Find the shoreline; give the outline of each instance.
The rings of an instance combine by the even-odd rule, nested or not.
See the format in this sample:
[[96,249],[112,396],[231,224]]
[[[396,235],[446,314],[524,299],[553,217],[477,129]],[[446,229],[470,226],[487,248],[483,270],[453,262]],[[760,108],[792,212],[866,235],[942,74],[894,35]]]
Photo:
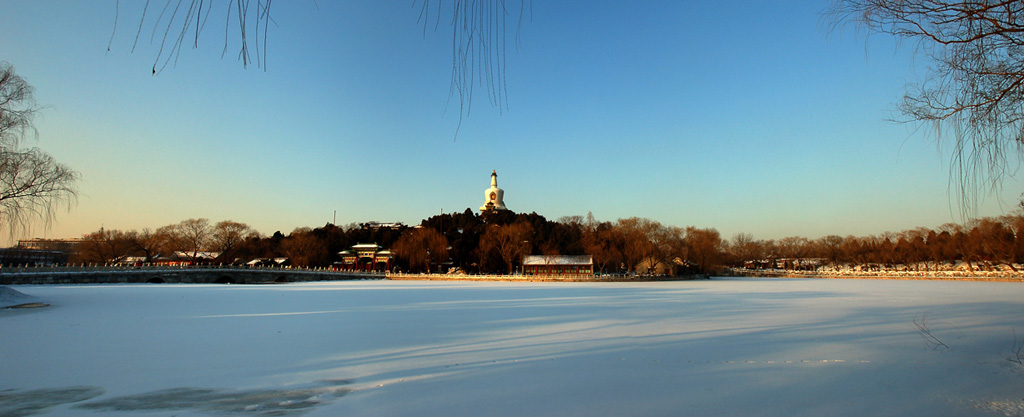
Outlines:
[[[500,282],[646,282],[689,281],[707,279],[714,277],[759,278],[792,278],[825,279],[896,280],[1000,282],[1024,282],[1024,276],[987,276],[954,274],[953,271],[940,271],[936,273],[911,272],[903,273],[893,272],[874,274],[838,273],[799,273],[792,271],[768,272],[745,272],[731,271],[720,275],[702,276],[698,275],[669,277],[635,276],[567,276],[545,275],[460,275],[438,274],[388,274],[384,279],[399,281],[456,281],[479,282],[483,281]],[[949,275],[937,275],[944,273]]]
[[1012,276],[1008,276],[1004,273],[994,274],[988,276],[977,273],[967,273],[959,271],[908,272],[888,271],[875,273],[853,272],[847,272],[823,273],[819,272],[809,273],[802,273],[795,271],[733,271],[727,276],[757,278],[801,278],[834,279],[918,280],[927,281],[967,281],[990,282],[1024,282],[1024,274],[1016,273]]
[[509,282],[648,282],[671,281],[686,281],[710,278],[705,275],[676,276],[672,277],[664,276],[635,276],[613,275],[600,276],[588,275],[571,275],[567,276],[551,275],[471,275],[449,274],[388,274],[383,279],[399,281],[408,280],[431,281],[486,281]]

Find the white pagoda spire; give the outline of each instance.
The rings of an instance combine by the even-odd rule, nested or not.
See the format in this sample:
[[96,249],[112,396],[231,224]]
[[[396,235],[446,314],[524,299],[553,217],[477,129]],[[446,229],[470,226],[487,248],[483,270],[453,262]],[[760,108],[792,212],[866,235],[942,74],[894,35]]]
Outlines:
[[504,206],[503,197],[504,191],[500,188],[497,187],[497,177],[496,170],[493,170],[491,177],[490,188],[485,190],[485,204],[479,208],[481,212],[500,210],[509,210]]

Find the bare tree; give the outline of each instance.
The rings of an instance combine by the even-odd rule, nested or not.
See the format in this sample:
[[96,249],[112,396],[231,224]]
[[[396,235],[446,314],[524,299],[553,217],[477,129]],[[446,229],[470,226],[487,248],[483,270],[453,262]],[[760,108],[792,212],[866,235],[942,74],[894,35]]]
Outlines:
[[971,263],[977,260],[977,251],[972,239],[969,238],[969,234],[970,228],[960,224],[954,223],[947,223],[940,226],[940,230],[944,231],[951,236],[949,244],[950,250],[956,258],[963,261],[969,271],[974,272],[975,268]]
[[1011,214],[1001,217],[1001,221],[1013,232],[1014,238],[1014,263],[1020,263],[1024,262],[1024,212],[1019,210]]
[[754,240],[753,235],[748,233],[738,233],[733,236],[730,248],[732,254],[736,257],[736,261],[740,263],[751,261],[760,261],[764,258],[762,248],[759,241]]
[[51,156],[38,149],[16,150],[0,148],[0,222],[9,225],[9,234],[13,235],[16,230],[27,231],[34,220],[42,220],[47,227],[55,216],[60,208],[69,208],[76,196],[77,190],[75,184],[79,174],[68,167],[55,161]]
[[810,243],[808,239],[804,237],[795,236],[791,236],[780,239],[778,243],[779,250],[782,257],[791,258],[803,258],[809,255],[809,249]]
[[439,263],[448,259],[448,241],[442,234],[431,228],[414,228],[406,230],[403,234],[395,243],[392,248],[398,257],[408,262],[410,269],[418,269],[422,268],[429,273],[431,263]]
[[760,241],[761,252],[767,262],[767,267],[774,269],[776,266],[776,262],[780,255],[780,249],[776,241],[771,239]]
[[659,246],[661,223],[646,218],[632,217],[623,219],[618,219],[615,226],[620,232],[623,237],[622,255],[629,272],[635,272],[637,265],[646,260],[655,259],[660,260],[661,247]]
[[168,235],[154,232],[145,227],[142,231],[131,230],[125,233],[125,237],[132,245],[135,253],[141,255],[145,258],[145,262],[150,262],[159,251],[165,247],[167,243],[166,239]]
[[882,33],[913,42],[929,62],[930,75],[925,81],[907,87],[900,109],[906,121],[924,123],[936,141],[952,141],[951,187],[960,198],[961,214],[968,218],[976,211],[978,192],[998,189],[1003,179],[1017,168],[1024,144],[1024,2],[1001,0],[836,0],[827,15],[833,29],[847,22],[854,22],[872,32]]
[[34,221],[40,220],[48,227],[59,208],[70,208],[77,194],[76,184],[79,174],[68,167],[55,161],[50,155],[36,148],[22,148],[21,144],[27,135],[34,132],[33,118],[38,108],[35,104],[33,90],[27,82],[15,73],[13,66],[0,60],[0,223],[7,225],[9,235],[13,236],[17,230],[26,231]]
[[212,234],[212,230],[208,219],[204,218],[182,220],[178,225],[178,229],[185,244],[186,252],[190,253],[193,260],[197,258],[199,252],[210,249]]
[[942,262],[953,262],[956,258],[956,251],[952,241],[952,236],[947,231],[938,232],[932,231],[927,238],[928,251],[931,260],[935,265],[936,270]]
[[206,251],[210,249],[212,234],[212,228],[209,223],[208,219],[203,218],[183,220],[179,223],[158,228],[156,232],[165,243],[163,250],[181,252],[187,256],[194,262],[198,259],[200,252]]
[[224,253],[229,252],[246,239],[260,234],[246,224],[229,220],[225,220],[217,223],[213,226],[211,236],[212,249]]
[[686,238],[689,256],[689,260],[695,263],[700,273],[709,273],[719,264],[724,244],[719,232],[713,228],[703,229],[689,226],[686,230]]
[[6,62],[0,60],[0,146],[7,148],[17,148],[23,138],[34,130],[33,118],[38,109],[34,97],[34,90],[25,80],[15,73],[13,66]]
[[837,235],[828,235],[817,240],[816,245],[819,249],[821,256],[829,260],[829,261],[833,267],[838,267],[840,262],[845,260],[844,257],[844,251],[842,250],[843,238]]
[[515,261],[528,254],[531,249],[534,229],[530,224],[525,222],[517,222],[512,224],[502,226],[494,225],[490,226],[480,239],[480,252],[485,253],[496,252],[506,264],[509,275],[514,272]]
[[602,273],[606,272],[606,268],[610,265],[615,269],[618,264],[623,261],[622,254],[620,248],[623,247],[623,238],[618,229],[608,222],[597,223],[592,216],[588,216],[587,224],[582,237],[582,243],[586,253],[592,255],[594,263]]
[[326,263],[329,254],[323,241],[308,227],[300,227],[292,231],[282,243],[282,248],[292,265],[301,266],[311,266]]
[[[563,216],[558,219],[558,223],[581,229],[581,230],[585,228],[586,221],[584,216],[578,215],[572,215],[568,216]],[[588,213],[591,217],[592,217],[592,213]]]
[[689,249],[686,240],[686,229],[675,226],[666,226],[666,263],[669,268],[670,275],[677,275],[681,269],[687,268],[686,260],[688,259]]
[[132,254],[134,247],[127,238],[125,233],[119,230],[101,229],[99,231],[88,234],[76,245],[76,255],[79,262],[104,264],[115,263],[122,261]]

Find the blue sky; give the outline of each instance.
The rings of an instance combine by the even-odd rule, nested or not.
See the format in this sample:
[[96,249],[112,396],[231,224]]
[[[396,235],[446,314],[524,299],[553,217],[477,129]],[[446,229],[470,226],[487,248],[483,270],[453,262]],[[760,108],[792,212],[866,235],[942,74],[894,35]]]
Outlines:
[[[337,210],[337,224],[375,220],[414,223],[433,214],[479,208],[492,170],[497,170],[509,209],[542,214],[550,219],[591,212],[602,221],[638,215],[676,226],[715,227],[727,238],[743,231],[763,240],[788,236],[867,235],[958,221],[949,192],[948,150],[905,125],[887,121],[906,84],[920,80],[928,64],[914,60],[912,47],[882,36],[862,37],[850,29],[827,34],[820,20],[828,1],[618,2],[534,1],[521,30],[520,48],[507,47],[507,109],[492,108],[480,87],[458,133],[458,108],[448,102],[452,45],[446,19],[425,34],[414,1],[363,2],[297,1],[273,5],[266,69],[241,66],[233,37],[224,58],[223,13],[214,15],[198,49],[185,48],[174,63],[155,76],[151,72],[161,37],[150,43],[148,25],[132,53],[142,2],[88,1],[0,1],[0,56],[36,88],[37,101],[46,107],[37,118],[38,146],[82,173],[79,202],[48,230],[34,229],[31,236],[76,237],[100,228],[151,229],[195,217],[246,222],[266,234],[329,223]],[[1013,178],[983,202],[980,215],[997,215],[1012,209],[1023,187]],[[508,39],[513,41],[516,15],[511,16]]]

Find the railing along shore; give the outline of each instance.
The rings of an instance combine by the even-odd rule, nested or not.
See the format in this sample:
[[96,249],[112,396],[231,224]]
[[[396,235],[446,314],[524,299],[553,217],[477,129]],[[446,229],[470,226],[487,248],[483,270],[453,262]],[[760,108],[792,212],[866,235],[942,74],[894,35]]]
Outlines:
[[31,285],[64,284],[139,283],[186,283],[249,284],[345,280],[380,279],[385,278],[382,272],[347,271],[330,268],[319,268],[222,265],[139,265],[133,266],[111,265],[69,265],[67,266],[44,266],[0,267],[0,285],[27,284]]

